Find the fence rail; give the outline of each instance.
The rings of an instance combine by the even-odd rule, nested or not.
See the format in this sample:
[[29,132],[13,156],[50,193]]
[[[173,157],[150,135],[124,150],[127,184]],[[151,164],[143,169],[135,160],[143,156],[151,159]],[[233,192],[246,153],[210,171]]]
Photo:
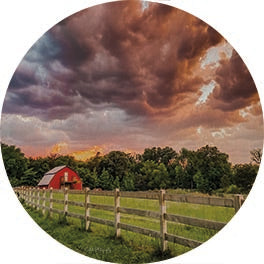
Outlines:
[[[166,212],[166,201],[170,201],[184,203],[189,203],[214,206],[227,207],[233,207],[237,212],[245,200],[242,195],[236,195],[232,198],[207,197],[176,194],[166,194],[165,189],[158,192],[120,192],[118,188],[114,191],[92,191],[87,188],[84,190],[67,190],[69,189],[60,190],[32,188],[19,187],[14,189],[18,196],[25,201],[26,204],[38,210],[42,210],[43,215],[47,212],[51,215],[54,213],[83,220],[85,221],[85,229],[88,230],[91,222],[114,227],[116,236],[121,237],[121,230],[125,230],[161,239],[162,252],[167,249],[167,242],[175,243],[192,248],[199,246],[202,242],[187,238],[167,233],[167,222],[171,222],[215,230],[219,230],[224,227],[226,223],[174,214],[170,214]],[[150,218],[160,219],[160,231],[153,230],[123,223],[121,223],[121,214],[130,214]],[[160,211],[153,211],[123,207],[119,206],[121,197],[143,199],[150,199],[159,200]],[[104,210],[114,212],[114,221],[91,216],[90,209]],[[89,197],[94,196],[112,196],[114,199],[114,206],[110,205],[91,203]],[[69,200],[69,194],[84,194],[84,202],[81,202]],[[84,214],[69,212],[68,205],[84,208]],[[53,193],[63,193],[64,199],[53,199]],[[63,205],[63,210],[53,208],[55,203]],[[50,206],[45,206],[47,201]]]

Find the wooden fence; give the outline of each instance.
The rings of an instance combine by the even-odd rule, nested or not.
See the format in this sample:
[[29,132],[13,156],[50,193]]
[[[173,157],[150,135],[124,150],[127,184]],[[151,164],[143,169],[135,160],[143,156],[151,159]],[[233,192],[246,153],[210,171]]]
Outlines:
[[[88,230],[91,222],[97,223],[114,227],[116,236],[120,238],[122,229],[160,239],[162,251],[166,250],[168,241],[192,248],[194,248],[202,244],[202,242],[195,240],[167,233],[167,222],[174,222],[204,228],[218,230],[224,227],[226,223],[215,221],[167,213],[166,210],[166,201],[178,202],[235,208],[236,213],[244,201],[243,195],[235,195],[234,198],[207,197],[182,194],[166,194],[165,189],[158,192],[124,192],[117,189],[114,191],[94,191],[87,188],[81,191],[71,190],[60,190],[32,188],[27,188],[23,187],[14,189],[18,196],[25,201],[26,204],[42,211],[44,215],[47,211],[52,216],[53,213],[80,219],[85,221],[85,229]],[[153,218],[160,219],[160,231],[157,231],[132,225],[121,223],[121,213]],[[137,209],[121,207],[120,202],[121,197],[141,199],[150,199],[159,200],[160,211],[152,211]],[[114,221],[94,217],[90,215],[90,208],[114,212]],[[90,197],[94,195],[103,196],[110,196],[114,197],[114,206],[102,204],[90,203]],[[69,200],[69,193],[84,194],[84,202],[73,201]],[[80,207],[84,208],[84,214],[80,214],[69,212],[68,205]],[[64,199],[53,199],[53,193],[64,193]],[[63,210],[53,208],[54,203],[63,205]],[[49,206],[46,206],[46,202],[49,202]]]

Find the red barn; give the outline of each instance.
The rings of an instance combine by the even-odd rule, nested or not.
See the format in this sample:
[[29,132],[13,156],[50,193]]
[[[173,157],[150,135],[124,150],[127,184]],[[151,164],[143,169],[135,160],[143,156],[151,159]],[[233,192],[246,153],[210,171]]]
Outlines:
[[45,174],[41,180],[38,185],[38,187],[47,189],[52,187],[54,189],[63,189],[67,187],[68,189],[72,189],[81,190],[82,188],[82,182],[78,174],[74,171],[68,167],[64,165],[65,166],[58,166],[47,172]]

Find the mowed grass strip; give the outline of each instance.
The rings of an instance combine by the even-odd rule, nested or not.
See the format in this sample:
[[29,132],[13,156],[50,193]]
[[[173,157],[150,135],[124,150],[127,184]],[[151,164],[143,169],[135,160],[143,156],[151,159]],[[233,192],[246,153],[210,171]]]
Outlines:
[[[123,230],[121,231],[123,244],[133,251],[144,251],[153,261],[162,259],[168,257],[177,256],[191,249],[177,244],[169,243],[169,254],[162,255],[160,251],[159,240],[146,236]],[[235,213],[233,208],[220,207],[194,204],[172,202],[166,201],[167,213],[187,216],[223,222],[228,222]],[[217,231],[172,222],[168,222],[168,233],[204,242],[213,236]],[[121,213],[121,222],[132,225],[159,231],[160,226],[159,219],[150,218],[128,214]],[[140,199],[121,197],[121,207],[133,208],[137,209],[153,211],[159,212],[159,200]],[[89,235],[100,240],[106,238],[112,239],[116,242],[114,238],[114,228],[94,223],[91,223],[91,227]],[[114,221],[114,212],[94,209],[90,209],[91,216]],[[90,196],[91,203],[110,205],[114,206],[114,198],[109,196]],[[71,244],[71,248],[86,255],[104,260],[111,261],[111,256],[107,257],[104,254],[102,258],[98,258],[97,253],[81,249],[79,245],[77,249]],[[78,219],[67,217],[69,223],[80,231],[84,227],[84,223]],[[69,200],[73,201],[84,202],[84,194],[69,194]],[[69,212],[77,213],[84,215],[84,208],[82,207],[69,205]],[[123,262],[124,263],[133,263],[145,262],[146,255],[140,257],[134,262],[134,258],[129,259],[130,262]],[[65,196],[61,193],[54,193],[53,198],[63,200]],[[58,204],[54,203],[53,207],[57,209],[63,210],[63,204]],[[51,235],[56,239],[62,242],[57,233]],[[123,259],[120,257],[119,264]],[[48,201],[45,206],[49,206]]]

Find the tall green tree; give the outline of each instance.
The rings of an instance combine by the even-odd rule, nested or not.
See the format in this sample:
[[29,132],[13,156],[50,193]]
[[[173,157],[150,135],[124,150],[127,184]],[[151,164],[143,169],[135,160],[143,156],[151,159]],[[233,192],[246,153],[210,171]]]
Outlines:
[[167,146],[163,148],[159,147],[147,148],[144,150],[144,152],[141,157],[142,161],[153,161],[157,163],[162,163],[167,167],[177,156],[177,154],[175,150],[174,150],[170,147]]
[[104,156],[101,160],[98,166],[98,173],[101,174],[103,173],[103,170],[107,171],[112,178],[113,178],[116,183],[120,183],[124,180],[123,179],[127,174],[130,169],[131,165],[131,157],[127,154],[123,152],[119,151],[111,151],[111,152]]
[[174,171],[173,178],[171,178],[171,186],[172,188],[176,188],[189,189],[192,184],[190,183],[193,181],[192,176],[188,175],[187,169],[178,164],[179,165],[175,166]]
[[121,190],[128,191],[134,191],[135,189],[135,178],[133,173],[129,171],[125,176],[122,181],[121,184]]
[[141,168],[141,172],[142,176],[145,180],[147,184],[147,188],[150,189],[156,189],[165,188],[169,186],[169,177],[168,172],[164,164],[162,163],[158,164],[155,162],[151,160],[146,160],[148,161],[143,162],[143,167]]
[[1,147],[3,160],[6,171],[10,182],[13,187],[21,185],[21,180],[26,170],[27,172],[28,166],[27,159],[25,158],[24,153],[22,153],[20,149],[13,145],[10,146],[6,144],[2,143],[1,142]]
[[78,166],[76,169],[76,171],[81,178],[83,183],[84,188],[85,187],[90,187],[88,188],[93,189],[99,187],[99,180],[95,167],[91,172],[89,168],[82,166]]
[[[181,185],[178,187],[188,189],[192,189],[196,187],[195,185],[194,176],[198,171],[197,156],[195,151],[192,151],[185,148],[182,148],[179,153],[179,155],[177,160],[178,168],[177,167],[175,171],[176,181]],[[180,167],[182,168],[180,170],[179,166]]]
[[46,172],[53,168],[49,165],[48,159],[47,157],[45,158],[39,157],[34,159],[32,158],[28,158],[28,167],[34,171],[35,173],[35,177],[37,180],[37,182],[39,182]]
[[194,177],[194,181],[198,190],[202,192],[210,193],[214,190],[221,188],[221,177],[230,177],[230,179],[232,175],[231,170],[231,164],[228,160],[228,155],[219,151],[217,147],[213,147],[206,145],[196,151],[196,162],[197,171]]
[[114,180],[113,177],[111,177],[110,173],[104,168],[100,176],[99,177],[99,186],[104,190],[110,190],[114,189],[114,187],[118,188],[119,183],[115,182],[114,184]]
[[236,186],[240,188],[242,192],[248,193],[251,189],[257,175],[259,167],[256,165],[249,163],[245,164],[236,164],[233,168],[234,174],[233,178],[233,182]]
[[29,186],[36,186],[38,184],[39,180],[36,174],[36,171],[32,170],[34,169],[32,168],[25,170],[22,176],[21,175],[20,185]]

